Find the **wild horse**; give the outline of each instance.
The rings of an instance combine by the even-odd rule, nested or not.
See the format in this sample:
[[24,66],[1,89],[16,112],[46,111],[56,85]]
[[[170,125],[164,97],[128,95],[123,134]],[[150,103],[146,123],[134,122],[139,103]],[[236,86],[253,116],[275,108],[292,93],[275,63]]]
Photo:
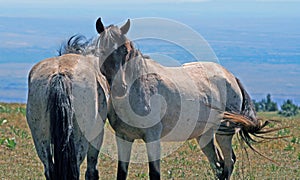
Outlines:
[[238,131],[244,141],[249,145],[252,140],[251,135],[261,133],[266,124],[257,119],[251,99],[239,80],[227,70],[218,64],[210,62],[197,62],[185,64],[180,67],[165,67],[157,63],[134,48],[133,43],[125,36],[131,26],[129,20],[121,27],[111,25],[105,28],[100,18],[96,21],[96,29],[100,35],[96,44],[83,48],[104,60],[100,69],[110,85],[110,95],[108,111],[108,119],[116,134],[118,153],[118,166],[117,179],[126,179],[132,146],[135,139],[142,139],[146,143],[149,165],[149,173],[150,179],[160,179],[160,165],[161,141],[183,141],[195,138],[203,152],[207,157],[218,179],[230,179],[236,159],[232,147],[232,138]]
[[[44,166],[44,170],[46,179],[79,179],[80,171],[80,165],[87,154],[87,169],[85,175],[86,179],[98,179],[97,160],[99,152],[103,139],[103,132],[104,122],[107,116],[107,100],[108,90],[107,81],[100,71],[99,58],[91,55],[87,56],[72,54],[69,48],[65,55],[46,59],[38,63],[31,69],[28,80],[29,85],[27,106],[27,119],[38,155]],[[69,47],[73,41],[69,41]],[[80,39],[76,39],[77,44]]]
[[[266,124],[257,119],[255,109],[249,96],[245,89],[237,78],[219,64],[208,62],[197,62],[185,64],[180,67],[164,67],[147,57],[143,56],[141,52],[134,48],[133,43],[125,36],[130,27],[130,19],[121,28],[111,25],[105,28],[100,18],[96,21],[96,29],[100,35],[98,49],[105,56],[105,60],[101,68],[102,72],[106,77],[111,87],[111,96],[108,117],[110,123],[116,133],[118,152],[118,179],[126,179],[132,144],[135,139],[143,139],[146,145],[148,155],[150,179],[160,179],[160,163],[161,141],[181,141],[196,138],[202,150],[207,157],[212,167],[215,171],[216,177],[220,179],[230,179],[236,159],[232,147],[232,138],[235,133],[239,132],[243,140],[249,145],[252,140],[250,134],[261,133]],[[219,146],[217,149],[214,138]]]

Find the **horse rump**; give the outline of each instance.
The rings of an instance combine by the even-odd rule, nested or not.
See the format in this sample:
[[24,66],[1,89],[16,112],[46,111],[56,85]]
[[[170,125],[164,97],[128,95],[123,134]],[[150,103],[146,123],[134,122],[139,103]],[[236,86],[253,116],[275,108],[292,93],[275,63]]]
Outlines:
[[239,134],[243,142],[245,142],[253,151],[267,159],[275,163],[273,160],[265,156],[256,150],[252,145],[253,142],[258,142],[252,136],[263,139],[273,139],[286,138],[284,137],[269,137],[264,135],[266,134],[280,130],[285,128],[287,127],[271,128],[266,128],[267,125],[271,122],[277,122],[273,120],[268,120],[264,121],[258,118],[257,119],[255,108],[251,99],[249,95],[244,88],[239,80],[240,79],[235,78],[241,90],[243,97],[242,111],[240,113],[234,112],[227,112],[229,111],[224,112],[223,117],[225,124],[229,124],[228,126],[232,129],[239,129]]

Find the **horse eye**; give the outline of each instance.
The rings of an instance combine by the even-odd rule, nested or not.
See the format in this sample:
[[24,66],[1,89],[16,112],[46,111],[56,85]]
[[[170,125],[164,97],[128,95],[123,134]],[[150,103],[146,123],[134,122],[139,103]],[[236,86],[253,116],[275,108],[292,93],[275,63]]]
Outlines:
[[127,53],[127,49],[125,45],[123,45],[121,49],[123,53]]

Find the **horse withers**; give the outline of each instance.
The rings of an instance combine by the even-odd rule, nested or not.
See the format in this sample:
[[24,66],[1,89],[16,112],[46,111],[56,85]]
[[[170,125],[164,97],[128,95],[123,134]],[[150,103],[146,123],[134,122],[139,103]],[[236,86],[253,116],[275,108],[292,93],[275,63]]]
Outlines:
[[104,131],[103,130],[107,114],[107,101],[108,89],[105,77],[101,73],[99,67],[99,58],[94,56],[86,56],[74,54],[67,54],[56,57],[46,59],[36,64],[31,70],[29,74],[28,83],[27,117],[27,121],[31,131],[37,153],[44,166],[44,171],[46,179],[79,179],[80,175],[80,166],[87,155],[87,169],[85,175],[86,179],[98,179],[97,160],[100,148],[102,144]]

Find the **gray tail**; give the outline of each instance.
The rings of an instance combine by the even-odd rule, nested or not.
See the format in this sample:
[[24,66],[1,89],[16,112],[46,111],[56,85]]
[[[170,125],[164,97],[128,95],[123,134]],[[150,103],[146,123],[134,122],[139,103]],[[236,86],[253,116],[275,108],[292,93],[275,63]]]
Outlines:
[[51,140],[54,146],[54,175],[55,179],[60,179],[64,180],[69,179],[79,179],[79,170],[77,167],[77,160],[75,151],[74,136],[72,132],[73,130],[73,118],[74,112],[72,104],[72,90],[70,77],[64,74],[57,74],[53,75],[50,81],[48,101],[48,105],[47,109],[50,114],[50,122]]

